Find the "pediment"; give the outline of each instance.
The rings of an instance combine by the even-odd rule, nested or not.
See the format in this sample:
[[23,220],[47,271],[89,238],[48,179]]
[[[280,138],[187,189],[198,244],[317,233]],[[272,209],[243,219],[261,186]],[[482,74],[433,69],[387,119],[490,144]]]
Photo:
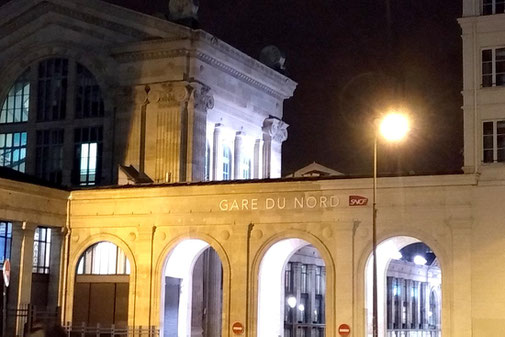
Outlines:
[[60,29],[73,31],[88,35],[118,43],[150,40],[157,39],[178,39],[187,35],[190,29],[161,19],[133,11],[99,0],[13,0],[0,8],[0,44],[7,39],[11,40],[17,35],[16,40],[22,39],[24,35],[28,35],[50,25],[58,25]]

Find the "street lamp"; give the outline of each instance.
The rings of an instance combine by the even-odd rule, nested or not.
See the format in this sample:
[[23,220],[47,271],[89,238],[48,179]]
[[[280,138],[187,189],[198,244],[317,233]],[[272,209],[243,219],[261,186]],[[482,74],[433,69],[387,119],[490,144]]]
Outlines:
[[377,179],[377,142],[379,132],[387,140],[392,142],[401,140],[409,132],[409,123],[407,117],[400,113],[394,112],[386,115],[381,119],[376,119],[374,127],[374,136],[373,187],[373,223],[372,221],[373,241],[372,243],[373,247],[373,337],[378,337],[378,305],[377,282],[377,249],[376,222],[377,216],[376,201]]

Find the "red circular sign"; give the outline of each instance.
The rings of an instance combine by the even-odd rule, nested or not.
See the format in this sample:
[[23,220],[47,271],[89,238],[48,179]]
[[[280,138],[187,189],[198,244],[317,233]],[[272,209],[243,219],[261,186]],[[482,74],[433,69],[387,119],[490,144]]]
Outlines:
[[244,332],[244,328],[243,324],[239,322],[235,322],[232,326],[232,330],[235,335],[242,335]]
[[349,335],[351,330],[350,331],[350,326],[346,324],[341,324],[338,329],[339,334],[344,337],[348,336]]

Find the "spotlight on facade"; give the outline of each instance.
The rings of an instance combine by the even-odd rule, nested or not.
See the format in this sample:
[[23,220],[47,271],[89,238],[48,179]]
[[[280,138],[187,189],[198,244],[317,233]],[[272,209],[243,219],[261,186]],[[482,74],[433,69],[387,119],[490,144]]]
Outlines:
[[427,261],[423,256],[417,255],[414,258],[414,263],[417,265],[424,265],[428,262]]
[[301,303],[298,307],[298,310],[303,312],[305,309],[304,305],[302,304]]
[[295,297],[293,296],[289,296],[287,300],[288,306],[293,309],[294,307],[295,309],[296,303],[297,302]]
[[385,116],[380,122],[380,133],[386,140],[391,141],[397,141],[402,139],[408,132],[410,128],[408,119],[405,115],[398,113],[390,113]]

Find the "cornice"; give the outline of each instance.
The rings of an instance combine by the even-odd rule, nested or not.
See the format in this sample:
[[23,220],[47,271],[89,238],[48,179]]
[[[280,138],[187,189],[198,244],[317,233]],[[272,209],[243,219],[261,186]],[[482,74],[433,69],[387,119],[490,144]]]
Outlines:
[[264,92],[280,100],[289,98],[290,96],[275,90],[268,86],[256,80],[242,72],[238,71],[237,69],[223,63],[207,54],[200,51],[195,51],[194,56],[198,59],[234,77],[235,78],[240,80],[259,90]]
[[155,50],[131,52],[124,52],[112,55],[119,63],[125,63],[157,59],[174,58],[189,55],[218,69],[252,86],[278,99],[285,99],[291,97],[286,94],[277,91],[230,66],[205,53],[200,51],[190,50],[184,48],[168,50]]
[[255,70],[260,72],[275,81],[279,83],[287,84],[291,87],[296,87],[296,82],[295,82],[286,76],[272,69],[255,59],[226,43],[220,40],[208,33],[202,30],[192,31],[193,40],[201,40],[222,52],[228,56],[239,62],[247,65]]

